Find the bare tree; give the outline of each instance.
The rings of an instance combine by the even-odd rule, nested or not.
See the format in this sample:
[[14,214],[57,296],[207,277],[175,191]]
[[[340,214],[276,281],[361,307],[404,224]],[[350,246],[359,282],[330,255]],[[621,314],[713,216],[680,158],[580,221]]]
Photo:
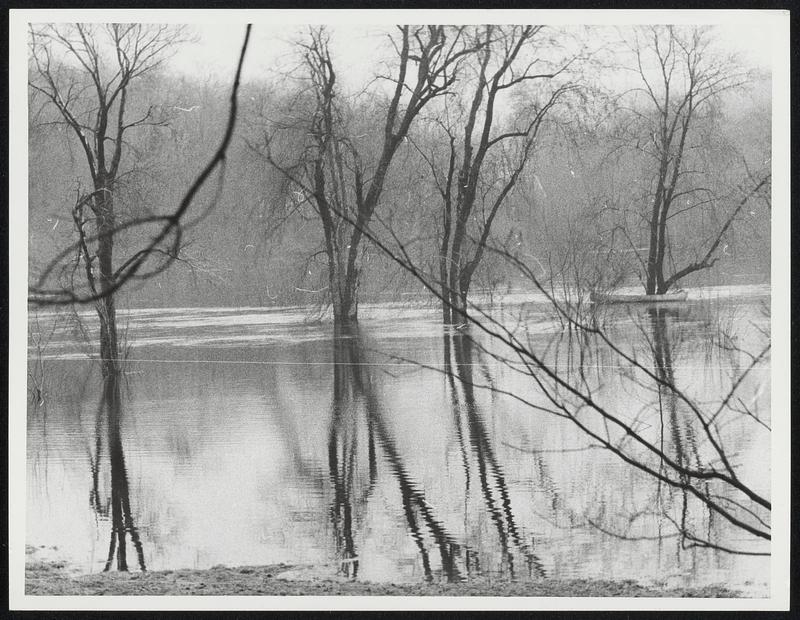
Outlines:
[[[223,169],[227,147],[231,139],[236,118],[236,96],[250,32],[248,24],[233,85],[229,118],[221,144],[173,212],[119,223],[115,203],[126,144],[125,133],[143,125],[164,123],[156,118],[152,104],[140,118],[131,119],[128,105],[132,87],[143,76],[159,67],[176,44],[183,40],[183,30],[163,25],[124,24],[90,25],[76,24],[64,26],[47,25],[30,31],[31,89],[43,95],[55,107],[62,122],[73,131],[84,154],[92,182],[92,192],[79,194],[71,213],[78,241],[55,257],[40,276],[37,285],[30,287],[29,300],[40,305],[55,304],[94,303],[100,322],[100,340],[104,374],[115,372],[119,356],[114,293],[132,278],[144,279],[161,272],[178,257],[182,234],[182,219],[203,185],[214,171]],[[147,243],[115,266],[114,241],[122,232],[152,225],[159,227]],[[68,282],[57,288],[48,288],[46,284],[54,273],[67,276]],[[142,268],[152,256],[165,257],[146,273]],[[75,275],[82,264],[85,281],[76,281]]]
[[[147,26],[139,24],[111,24],[100,26],[77,24],[64,26],[48,25],[30,30],[30,56],[34,67],[29,87],[43,95],[55,106],[64,122],[74,133],[82,148],[91,177],[92,191],[78,198],[71,214],[79,240],[86,281],[92,294],[106,293],[114,284],[114,231],[117,225],[114,199],[124,147],[125,133],[135,127],[154,122],[152,105],[141,118],[131,120],[127,105],[132,84],[162,63],[171,47],[180,39],[180,32],[166,26]],[[113,366],[118,357],[114,295],[106,295],[95,304],[100,323],[101,358]],[[91,222],[97,234],[95,248],[87,244],[87,227]]]
[[447,93],[456,80],[460,63],[478,46],[468,46],[463,29],[438,26],[406,26],[398,26],[399,35],[391,38],[398,60],[395,74],[383,77],[393,83],[391,96],[382,115],[382,134],[376,137],[378,146],[373,157],[348,132],[343,116],[344,108],[335,70],[328,47],[328,36],[324,29],[311,30],[308,41],[301,44],[306,77],[312,96],[312,108],[308,119],[300,119],[305,135],[305,145],[295,162],[287,164],[270,148],[281,131],[297,131],[299,125],[293,120],[264,132],[264,146],[257,146],[271,164],[283,172],[297,187],[301,201],[309,201],[319,218],[324,233],[324,250],[327,260],[329,293],[335,321],[342,324],[356,322],[358,310],[358,290],[363,250],[363,230],[370,225],[381,198],[392,161],[408,134],[413,121],[432,100]]
[[[718,100],[721,93],[745,86],[750,76],[731,59],[719,57],[712,48],[712,34],[708,28],[683,29],[671,26],[651,26],[638,32],[628,46],[633,59],[631,68],[638,85],[623,96],[618,137],[632,157],[622,165],[634,166],[639,162],[641,170],[633,181],[635,195],[631,197],[632,205],[610,204],[606,208],[622,213],[622,230],[641,267],[641,277],[646,294],[665,294],[687,275],[714,265],[720,244],[744,206],[758,196],[768,196],[770,181],[769,170],[751,173],[746,164],[737,188],[714,186],[713,177],[720,172],[711,169],[716,155],[709,146],[713,137],[712,123],[718,115]],[[678,256],[676,235],[689,235],[686,229],[675,231],[677,217],[697,210],[724,210],[710,235],[692,242],[695,247],[694,256]],[[641,223],[647,232],[643,244],[635,237]],[[717,163],[719,168],[730,163]]]
[[489,25],[474,29],[475,65],[465,104],[466,113],[455,121],[441,120],[437,123],[445,133],[449,150],[445,166],[436,161],[435,155],[419,149],[429,168],[442,202],[438,244],[441,296],[448,301],[442,305],[443,319],[446,324],[462,322],[467,308],[467,298],[474,274],[483,257],[497,214],[520,177],[533,151],[541,125],[548,113],[574,85],[567,83],[555,86],[539,102],[535,93],[527,93],[532,99],[524,117],[510,123],[499,131],[495,130],[499,97],[531,82],[552,81],[565,71],[572,61],[566,61],[554,67],[539,58],[530,58],[531,49],[541,37],[542,26],[523,26],[503,27]]

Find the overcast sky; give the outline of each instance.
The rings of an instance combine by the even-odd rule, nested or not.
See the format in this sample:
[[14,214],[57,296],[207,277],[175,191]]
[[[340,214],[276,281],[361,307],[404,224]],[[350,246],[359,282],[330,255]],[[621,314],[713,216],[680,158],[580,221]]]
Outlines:
[[[182,45],[170,62],[171,67],[179,71],[197,75],[231,76],[237,62],[244,36],[245,26],[238,24],[191,24],[190,28],[197,33],[198,42]],[[243,69],[245,81],[275,76],[276,72],[288,70],[298,62],[293,43],[301,39],[308,30],[308,26],[291,25],[279,27],[260,24],[254,24],[245,65]],[[368,78],[373,68],[377,50],[386,53],[386,27],[370,28],[337,25],[329,27],[331,35],[330,47],[339,76],[358,74]]]
[[[211,75],[222,78],[231,75],[237,61],[244,34],[244,26],[240,23],[190,24],[198,38],[197,42],[181,46],[170,63],[173,69],[195,75]],[[385,36],[391,25],[360,26],[343,23],[337,23],[329,27],[331,34],[331,52],[340,78],[350,84],[365,83],[376,71],[376,62],[392,55]],[[273,25],[256,23],[253,27],[250,45],[244,69],[244,80],[274,77],[276,71],[289,69],[296,60],[291,43],[300,37],[309,27],[295,24]],[[717,26],[719,46],[739,54],[744,64],[769,69],[772,59],[770,31],[766,24],[750,23],[730,23]]]

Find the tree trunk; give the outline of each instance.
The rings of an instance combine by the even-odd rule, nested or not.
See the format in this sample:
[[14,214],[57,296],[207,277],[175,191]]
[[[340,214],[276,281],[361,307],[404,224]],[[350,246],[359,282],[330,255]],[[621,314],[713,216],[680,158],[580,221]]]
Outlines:
[[442,311],[444,325],[456,325],[463,324],[467,319],[468,313],[467,304],[469,289],[469,278],[465,277],[464,271],[458,263],[452,262],[447,266],[443,267],[441,277]]
[[[113,251],[115,220],[113,206],[113,199],[104,187],[105,183],[101,183],[101,189],[95,202],[95,214],[97,218],[97,229],[98,235],[97,256],[99,271],[99,287],[101,293],[106,293],[114,285],[113,256]],[[100,349],[103,375],[107,376],[117,371],[119,357],[114,293],[108,293],[95,304],[100,323]]]
[[660,206],[660,194],[661,188],[659,187],[655,197],[650,220],[650,232],[649,237],[646,281],[645,290],[646,294],[650,295],[655,294],[656,285],[658,233]]
[[357,279],[357,274],[348,273],[346,277],[343,289],[340,296],[338,307],[338,312],[335,304],[334,306],[334,322],[339,325],[353,325],[357,323],[358,319]]
[[460,313],[461,308],[457,292],[457,288],[453,283],[458,281],[458,269],[451,263],[446,270],[445,277],[442,284],[443,298],[442,304],[443,314],[443,320],[446,325],[454,325],[458,324],[462,321],[463,317]]
[[[448,276],[447,281],[448,293],[447,302],[450,308],[450,325],[462,323],[465,317],[462,313],[465,309],[460,302],[460,297],[458,293],[460,277],[460,246],[461,244],[459,238],[455,236],[451,245],[451,251],[448,263]],[[458,233],[458,225],[455,232]]]
[[666,223],[661,216],[659,208],[659,213],[654,213],[655,221],[651,224],[650,245],[647,266],[647,276],[645,288],[648,295],[661,294],[666,294],[667,288],[664,273],[664,265],[665,253],[662,246],[665,242],[666,228]]
[[450,221],[446,213],[445,220],[445,228],[442,240],[439,257],[440,292],[441,296],[442,318],[444,325],[450,325],[453,321],[453,314],[450,302],[450,289],[448,283],[449,275],[448,264],[449,258],[448,253]]
[[344,294],[342,298],[341,311],[341,315],[339,318],[339,323],[345,325],[357,324],[358,302],[359,268],[355,261],[349,260],[344,283]]
[[[473,269],[469,265],[465,265],[462,253],[462,249],[466,236],[466,227],[465,222],[457,221],[453,234],[453,238],[449,243],[450,251],[440,264],[443,298],[443,315],[444,323],[450,325],[456,325],[464,323],[468,317],[467,303]],[[446,240],[443,244],[443,248],[448,245]]]
[[449,289],[446,283],[446,272],[441,279],[441,298],[442,316],[443,324],[447,325],[452,324],[453,314],[449,301]]

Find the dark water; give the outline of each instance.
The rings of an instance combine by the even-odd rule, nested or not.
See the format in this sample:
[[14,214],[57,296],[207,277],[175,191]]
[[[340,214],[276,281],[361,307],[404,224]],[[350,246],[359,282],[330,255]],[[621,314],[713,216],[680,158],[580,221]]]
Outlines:
[[[444,331],[435,309],[382,305],[363,308],[359,331],[335,334],[330,324],[308,325],[304,309],[179,309],[130,311],[125,320],[130,359],[119,383],[103,385],[97,364],[68,321],[43,314],[31,318],[28,442],[27,542],[85,571],[157,569],[285,562],[311,566],[295,575],[400,581],[463,579],[476,575],[513,579],[590,577],[673,585],[728,584],[760,597],[768,595],[769,558],[688,547],[669,519],[680,513],[714,540],[750,551],[769,551],[769,547],[707,516],[701,506],[682,507],[680,495],[591,442],[573,423],[531,406],[548,404],[539,387],[498,345],[474,328]],[[668,366],[676,384],[700,403],[714,407],[748,359],[738,348],[757,352],[769,336],[769,287],[720,287],[691,291],[690,303],[657,315],[618,309],[608,318],[615,338],[646,364]],[[644,381],[631,381],[623,364],[596,342],[578,342],[563,331],[545,304],[508,296],[494,315],[564,373],[582,371],[597,400],[655,433],[658,390]],[[732,417],[722,432],[742,477],[759,492],[769,495],[769,359],[749,375],[737,392],[764,423],[754,426]],[[708,447],[697,442],[686,416],[673,408],[666,436],[693,458],[705,459]],[[720,348],[723,334],[738,346]]]

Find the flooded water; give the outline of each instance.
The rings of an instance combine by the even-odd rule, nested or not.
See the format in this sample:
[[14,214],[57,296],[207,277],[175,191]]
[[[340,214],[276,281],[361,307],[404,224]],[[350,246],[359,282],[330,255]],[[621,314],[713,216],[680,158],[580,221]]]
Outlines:
[[[676,519],[723,547],[768,553],[769,544],[708,515],[706,509],[606,450],[571,421],[540,408],[554,407],[517,357],[475,327],[445,331],[435,308],[385,304],[362,307],[359,330],[335,333],[331,324],[308,324],[305,309],[228,308],[135,310],[122,314],[129,356],[122,379],[103,382],[92,352],[72,322],[41,313],[30,320],[26,541],[84,571],[195,568],[284,562],[303,566],[294,575],[402,582],[465,579],[478,574],[498,579],[603,578],[672,586],[722,583],[756,596],[769,596],[769,558],[693,546],[676,532]],[[608,310],[609,333],[644,366],[668,375],[685,394],[714,412],[736,374],[769,339],[769,286],[693,289],[688,303],[656,312],[619,307]],[[579,378],[597,401],[646,433],[659,432],[666,451],[696,462],[710,458],[683,406],[666,403],[656,382],[634,377],[629,365],[601,342],[577,338],[566,331],[541,298],[522,294],[504,298],[492,315],[564,375]],[[720,432],[743,481],[769,497],[769,357],[737,387],[752,416],[732,416]]]

